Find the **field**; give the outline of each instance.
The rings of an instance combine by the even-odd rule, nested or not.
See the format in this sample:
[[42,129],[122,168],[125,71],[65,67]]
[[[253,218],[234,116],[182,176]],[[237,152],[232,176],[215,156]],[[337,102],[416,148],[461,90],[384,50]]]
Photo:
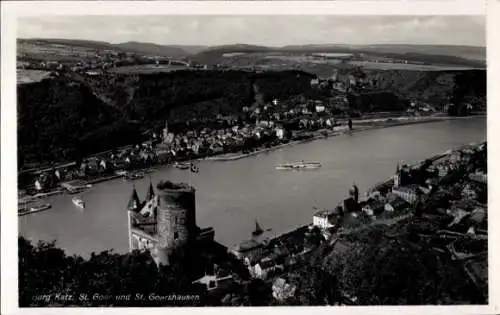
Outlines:
[[353,56],[353,54],[347,53],[315,53],[312,55],[317,56],[318,56],[330,58],[348,58]]
[[17,83],[20,84],[27,83],[38,82],[46,78],[50,75],[50,72],[37,70],[24,70],[18,69],[17,72]]
[[88,48],[72,46],[68,46],[59,44],[50,44],[40,45],[29,43],[23,43],[18,45],[17,50],[17,56],[21,58],[32,58],[47,61],[81,61],[82,58],[88,58],[96,56],[96,51]]
[[124,66],[110,69],[107,71],[112,73],[131,74],[158,73],[161,72],[169,72],[182,70],[186,70],[193,69],[187,66],[177,65],[156,65],[151,64],[147,65],[140,65]]
[[232,53],[225,53],[224,52],[223,57],[233,57],[238,56],[245,55],[248,53],[242,52],[234,52]]
[[427,65],[406,63],[394,63],[382,62],[360,61],[349,61],[348,64],[366,69],[383,70],[403,70],[426,71],[443,71],[464,70],[468,70],[475,69],[472,67],[461,66],[445,65]]
[[333,53],[283,53],[271,52],[267,53],[259,52],[258,53],[236,54],[224,54],[229,56],[221,58],[220,63],[235,67],[250,67],[288,69],[300,69],[317,74],[327,72],[331,73],[335,69],[342,69],[359,67],[368,70],[397,70],[420,71],[451,71],[477,69],[473,66],[465,65],[444,63],[416,62],[410,60],[396,59],[382,56],[372,57],[365,56],[363,60],[349,60],[353,54]]

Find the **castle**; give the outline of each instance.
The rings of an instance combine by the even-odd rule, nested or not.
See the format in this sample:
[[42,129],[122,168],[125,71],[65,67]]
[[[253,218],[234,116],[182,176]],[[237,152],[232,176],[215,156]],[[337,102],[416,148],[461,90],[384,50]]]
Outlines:
[[200,229],[196,224],[195,190],[192,186],[162,181],[157,184],[157,194],[151,182],[145,199],[142,203],[134,186],[128,205],[128,214],[129,250],[149,250],[157,264],[168,264],[169,255],[173,250],[202,242],[213,242],[215,233],[213,228]]

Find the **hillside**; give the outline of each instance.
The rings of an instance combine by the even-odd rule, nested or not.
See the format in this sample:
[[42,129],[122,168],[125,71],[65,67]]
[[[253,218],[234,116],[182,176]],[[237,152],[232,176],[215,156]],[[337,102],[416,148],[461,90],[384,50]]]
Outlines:
[[450,100],[452,96],[461,97],[466,95],[473,96],[480,96],[484,97],[486,94],[486,72],[482,70],[456,71],[411,71],[389,70],[385,71],[373,70],[363,70],[362,75],[365,79],[372,86],[374,90],[383,91],[390,91],[407,99],[426,101],[432,104],[442,104]]
[[125,144],[136,139],[137,128],[124,120],[120,112],[110,107],[94,96],[90,90],[81,84],[70,82],[62,78],[53,78],[34,83],[18,85],[17,93],[18,101],[18,157],[20,166],[25,162],[56,161],[65,161],[76,158],[91,151],[96,152],[120,144]]
[[[71,82],[61,76],[34,83],[18,85],[18,142],[20,162],[34,162],[70,160],[82,155],[103,151],[118,146],[135,142],[143,130],[162,127],[166,118],[170,120],[172,130],[185,127],[184,122],[190,119],[214,118],[218,113],[239,115],[243,106],[256,102],[253,90],[254,84],[258,85],[265,101],[275,98],[285,99],[311,90],[310,82],[312,75],[304,73],[289,71],[258,74],[248,72],[230,71],[225,72],[209,71],[196,72],[190,71],[178,71],[178,72],[131,76],[121,75],[87,79],[87,84]],[[141,121],[138,126],[129,121]]]
[[[68,160],[84,155],[135,142],[143,130],[161,128],[167,118],[174,133],[186,128],[185,122],[195,120],[214,120],[217,114],[241,116],[243,106],[270,101],[275,98],[284,100],[300,94],[308,98],[326,98],[332,95],[330,90],[317,90],[311,87],[311,80],[315,75],[301,71],[288,71],[257,72],[245,71],[180,71],[165,73],[130,75],[108,75],[100,77],[89,77],[75,81],[77,77],[61,76],[34,83],[18,85],[18,135],[20,159],[29,162]],[[481,70],[472,71],[403,71],[361,70],[345,69],[338,72],[338,80],[346,82],[352,76],[359,78],[363,83],[364,88],[353,88],[347,95],[350,108],[364,112],[405,110],[411,101],[419,100],[433,104],[439,107],[451,102],[459,104],[485,98],[486,72]],[[130,121],[141,122],[136,125]]]
[[184,57],[190,54],[184,50],[180,47],[168,46],[155,44],[151,43],[131,42],[125,42],[127,43],[113,44],[112,46],[124,51],[133,52],[149,55],[154,55],[174,57],[176,58],[180,57]]
[[368,45],[364,46],[344,45],[292,45],[281,47],[271,47],[247,45],[227,45],[211,47],[191,57],[195,61],[203,63],[223,63],[226,61],[225,54],[234,53],[246,53],[248,58],[260,59],[278,55],[289,56],[302,56],[314,54],[351,54],[356,56],[357,60],[368,60],[373,57],[377,58],[402,59],[412,62],[425,63],[443,65],[456,65],[474,67],[485,67],[486,53],[484,47],[452,46],[412,45]]
[[[126,53],[127,52],[148,55],[159,55],[172,57],[176,58],[183,57],[190,55],[187,51],[183,50],[181,46],[175,46],[161,45],[150,43],[130,42],[115,44],[107,42],[82,40],[54,39],[17,39],[18,49],[18,54],[24,57],[45,60],[56,60],[67,59],[73,56],[75,60],[99,52],[109,50]],[[187,49],[198,52],[202,48],[197,46],[187,46]]]

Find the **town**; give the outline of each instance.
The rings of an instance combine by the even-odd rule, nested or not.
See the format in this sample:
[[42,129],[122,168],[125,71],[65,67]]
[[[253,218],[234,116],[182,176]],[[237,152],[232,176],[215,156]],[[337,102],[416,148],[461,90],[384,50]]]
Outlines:
[[[198,228],[195,221],[194,189],[185,184],[159,182],[156,193],[151,183],[146,199],[142,202],[134,188],[129,203],[129,237],[131,253],[143,253],[153,258],[158,266],[175,264],[178,258],[197,270],[205,274],[201,278],[189,280],[199,291],[189,288],[187,292],[204,292],[200,304],[221,305],[248,305],[252,303],[271,305],[289,305],[325,303],[332,305],[365,305],[373,303],[372,295],[358,290],[340,274],[335,273],[336,268],[367,268],[367,265],[348,266],[355,260],[360,264],[373,264],[382,271],[385,267],[364,257],[373,247],[403,250],[407,247],[417,255],[431,255],[440,266],[434,272],[441,272],[442,268],[467,290],[468,303],[483,303],[487,297],[487,162],[487,143],[484,141],[443,152],[421,162],[397,165],[395,175],[361,195],[356,184],[349,190],[347,198],[331,209],[319,210],[313,215],[311,223],[277,235],[271,235],[261,230],[234,248],[226,248],[214,242],[214,228]],[[260,287],[258,302],[248,302],[242,294],[257,294],[244,291],[253,286]],[[111,302],[93,300],[90,305],[107,305]],[[178,251],[187,251],[183,259],[175,256]],[[312,268],[316,264],[322,265],[322,271]],[[322,284],[318,277],[332,281]],[[309,294],[321,294],[314,300]],[[304,272],[309,272],[311,279],[304,277]],[[398,262],[403,256],[390,258]],[[165,201],[170,207],[161,206]],[[387,242],[397,242],[393,246]],[[314,290],[306,294],[304,290]],[[186,209],[181,211],[171,209]]]
[[[196,16],[190,15],[162,17],[60,16],[17,18],[17,114],[8,120],[17,122],[17,183],[17,209],[11,209],[17,216],[17,295],[19,307],[327,306],[420,305],[483,305],[491,302],[488,272],[488,212],[486,88],[486,48],[483,42],[485,19],[479,16],[460,16],[458,23],[450,16],[337,16],[237,16]],[[468,42],[457,36],[464,28],[473,35]]]
[[[250,240],[233,249],[233,253],[244,261],[253,277],[264,279],[273,289],[273,297],[282,301],[294,297],[295,287],[292,279],[296,264],[302,266],[298,261],[309,260],[311,256],[320,253],[322,259],[334,255],[342,255],[361,240],[352,241],[352,238],[375,226],[384,226],[383,233],[401,233],[402,227],[397,225],[407,224],[414,225],[415,246],[419,246],[419,239],[425,240],[427,245],[439,255],[448,255],[450,259],[459,262],[470,282],[475,285],[481,296],[487,295],[487,208],[486,141],[478,145],[469,146],[449,152],[416,164],[398,166],[395,176],[385,183],[377,186],[361,198],[355,184],[349,191],[349,197],[332,210],[320,210],[313,216],[312,223],[280,236],[262,241]],[[343,297],[349,300],[348,305],[356,304],[357,297],[347,294]],[[213,288],[218,289],[217,277]],[[229,281],[224,278],[221,282]]]
[[214,128],[199,123],[195,126],[196,120],[191,122],[192,129],[183,131],[176,134],[169,130],[168,121],[161,131],[150,131],[145,134],[147,140],[142,143],[121,148],[117,148],[76,161],[38,170],[24,171],[19,184],[25,188],[20,190],[20,203],[25,208],[26,203],[46,196],[65,192],[76,193],[95,183],[122,177],[132,180],[142,178],[145,172],[154,167],[169,165],[176,167],[184,167],[183,162],[199,159],[232,160],[267,151],[276,148],[321,138],[380,127],[395,126],[402,124],[429,122],[447,118],[444,113],[426,105],[422,106],[412,104],[406,113],[380,113],[357,118],[350,118],[344,114],[338,115],[338,107],[327,106],[321,102],[303,99],[281,102],[276,99],[271,102],[242,108],[246,115],[243,121],[241,117],[216,115]]

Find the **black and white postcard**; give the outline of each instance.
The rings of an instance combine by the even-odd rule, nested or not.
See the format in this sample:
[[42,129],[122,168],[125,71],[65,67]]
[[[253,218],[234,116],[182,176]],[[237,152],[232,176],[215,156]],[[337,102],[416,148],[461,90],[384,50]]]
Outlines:
[[488,179],[487,122],[492,114],[487,81],[487,18],[484,4],[458,1],[456,6],[442,1],[409,4],[405,2],[330,3],[324,6],[301,3],[223,5],[150,3],[89,3],[11,3],[5,6],[13,15],[2,12],[2,30],[11,35],[2,40],[2,314],[61,312],[79,307],[88,312],[127,307],[119,312],[149,312],[150,307],[197,307],[194,311],[231,306],[243,311],[259,306],[271,307],[268,312],[306,311],[296,306],[322,306],[311,310],[347,312],[357,306],[397,307],[402,313],[408,306],[436,306],[418,312],[487,314],[495,312],[492,291],[492,251],[487,250],[493,217],[488,206],[495,194]]

